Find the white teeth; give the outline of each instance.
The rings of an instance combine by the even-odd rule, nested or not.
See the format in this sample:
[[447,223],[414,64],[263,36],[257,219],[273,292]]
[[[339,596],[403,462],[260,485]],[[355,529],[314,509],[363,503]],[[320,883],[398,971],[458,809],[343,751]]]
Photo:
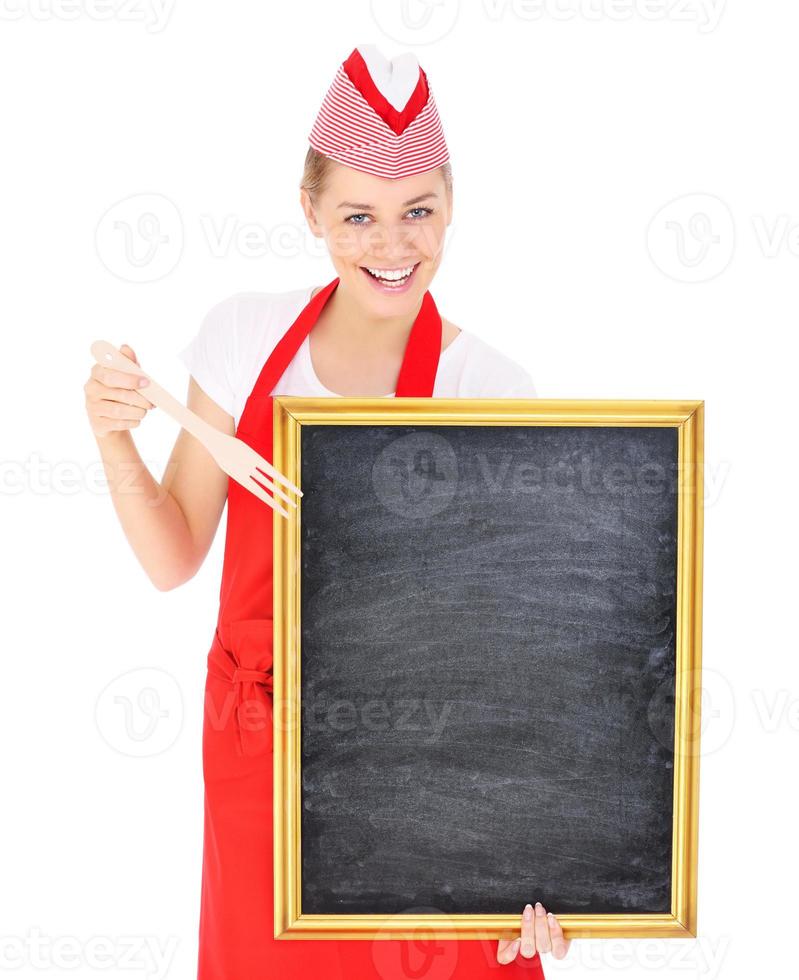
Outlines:
[[407,278],[412,273],[415,266],[411,266],[405,269],[395,270],[384,270],[366,267],[371,274],[376,277],[388,281],[398,281]]

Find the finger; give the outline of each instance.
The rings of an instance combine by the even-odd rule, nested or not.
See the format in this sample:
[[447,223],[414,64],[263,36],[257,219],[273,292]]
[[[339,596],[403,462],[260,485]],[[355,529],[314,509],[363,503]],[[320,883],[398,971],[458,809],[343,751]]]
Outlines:
[[534,925],[536,944],[538,952],[551,952],[551,943],[545,908],[540,902],[536,902],[535,909]]
[[101,400],[97,405],[95,412],[96,417],[125,420],[141,420],[146,413],[146,409],[135,406],[112,401]]
[[132,348],[128,344],[123,344],[120,348],[121,352],[138,364],[138,360]]
[[101,423],[93,429],[96,433],[102,435],[112,431],[130,429],[140,426],[140,420],[125,420],[121,419],[117,420],[107,419],[103,419]]
[[501,940],[498,942],[497,961],[502,964],[507,964],[514,961],[518,953],[520,944],[520,938],[508,940]]
[[[128,372],[124,372],[95,363],[92,367],[91,374],[93,378],[110,387],[116,387],[130,389],[135,389],[143,387],[148,383],[147,380],[138,375]],[[140,380],[144,384],[139,384]]]
[[99,396],[99,400],[105,400],[132,405],[148,410],[156,406],[144,396],[141,392],[124,389],[116,389],[104,387]]
[[129,389],[117,388],[110,388],[91,377],[84,387],[87,397],[93,401],[108,400],[132,404],[147,409],[155,407],[141,392]]
[[562,928],[556,917],[550,912],[547,917],[552,948],[552,955],[557,959],[562,959],[567,954],[571,941],[564,938]]
[[534,917],[532,905],[528,903],[523,911],[521,929],[521,955],[526,958],[532,958],[536,951],[534,925],[533,921]]

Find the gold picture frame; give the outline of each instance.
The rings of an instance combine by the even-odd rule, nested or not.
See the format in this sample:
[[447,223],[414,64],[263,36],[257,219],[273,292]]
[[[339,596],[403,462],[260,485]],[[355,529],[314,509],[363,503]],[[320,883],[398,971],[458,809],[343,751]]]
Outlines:
[[[666,426],[678,429],[678,470],[675,727],[673,801],[672,902],[669,914],[559,914],[566,937],[602,938],[695,937],[697,926],[697,858],[701,677],[704,401],[648,400],[482,399],[417,398],[311,398],[280,395],[274,399],[274,466],[301,488],[300,437],[302,425],[407,425]],[[518,935],[519,914],[415,915],[303,914],[301,906],[300,639],[300,505],[292,519],[274,518],[274,639],[273,662],[275,938],[284,939],[411,939],[426,935],[442,939],[498,939]]]

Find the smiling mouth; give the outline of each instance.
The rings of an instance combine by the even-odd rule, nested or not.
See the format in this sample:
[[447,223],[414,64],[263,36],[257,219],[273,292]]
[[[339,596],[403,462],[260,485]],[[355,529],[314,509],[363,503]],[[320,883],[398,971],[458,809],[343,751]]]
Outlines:
[[372,267],[360,266],[362,270],[379,284],[385,288],[392,289],[399,289],[406,285],[412,278],[420,263],[417,263],[395,269],[384,269],[377,267]]

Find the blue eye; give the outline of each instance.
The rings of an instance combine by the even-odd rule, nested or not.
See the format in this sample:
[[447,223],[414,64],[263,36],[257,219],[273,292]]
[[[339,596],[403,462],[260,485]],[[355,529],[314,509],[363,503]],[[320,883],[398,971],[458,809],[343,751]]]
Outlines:
[[[411,215],[415,212],[421,212],[417,217],[411,217],[411,221],[417,221],[434,213],[434,209],[432,208],[419,206],[411,209],[406,214]],[[360,221],[354,219],[369,219],[368,215],[363,213],[359,213],[348,216],[345,220],[345,223],[349,223],[355,225],[363,225],[367,223],[366,221]]]

